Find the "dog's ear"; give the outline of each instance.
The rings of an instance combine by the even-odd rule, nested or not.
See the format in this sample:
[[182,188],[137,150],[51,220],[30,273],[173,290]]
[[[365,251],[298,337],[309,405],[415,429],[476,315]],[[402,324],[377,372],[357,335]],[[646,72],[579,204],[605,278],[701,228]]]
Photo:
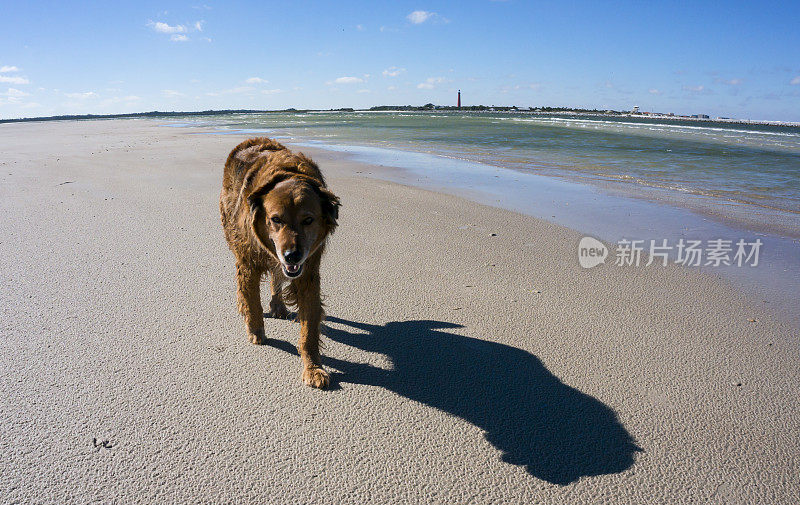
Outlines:
[[249,224],[255,238],[262,247],[267,250],[272,251],[272,247],[270,247],[271,241],[269,237],[269,232],[267,228],[264,209],[260,197],[257,202],[254,199],[251,204],[250,212],[248,215]]
[[322,187],[317,188],[319,195],[323,218],[328,226],[331,232],[337,227],[338,223],[339,208],[341,205],[339,198],[326,188]]
[[[246,199],[249,210],[247,216],[251,230],[257,240],[263,248],[272,251],[271,242],[266,224],[265,211],[263,205],[263,199],[265,195],[274,188],[277,184],[291,176],[291,174],[284,172],[278,172],[258,187],[252,190]],[[244,197],[246,190],[253,185],[253,180],[246,177],[240,198],[240,202]]]

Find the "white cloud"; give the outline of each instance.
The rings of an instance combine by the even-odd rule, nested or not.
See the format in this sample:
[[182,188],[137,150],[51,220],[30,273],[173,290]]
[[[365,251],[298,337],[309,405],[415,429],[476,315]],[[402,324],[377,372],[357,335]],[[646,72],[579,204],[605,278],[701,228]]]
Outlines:
[[697,93],[701,92],[705,89],[703,85],[699,85],[697,86],[683,86],[684,90]]
[[7,92],[5,93],[0,93],[0,95],[10,97],[18,97],[29,96],[29,93],[13,88],[8,88]]
[[393,66],[392,66],[382,72],[382,75],[386,77],[396,77],[400,75],[406,71],[406,69],[404,68],[400,68]]
[[790,81],[791,86],[792,85],[800,85],[800,75],[799,75],[795,77]]
[[728,80],[720,78],[716,78],[714,82],[733,86],[737,86],[741,84],[742,84],[743,80],[739,78],[730,79]]
[[29,80],[26,78],[15,76],[8,76],[0,75],[0,83],[4,83],[15,84],[20,85],[29,83]]
[[171,98],[176,97],[181,97],[185,96],[185,94],[181,92],[174,90],[168,89],[166,89],[161,92],[163,96]]
[[521,85],[517,85],[513,88],[518,90],[527,88],[535,91],[540,89],[542,87],[542,83],[535,82],[533,83],[525,84]]
[[148,24],[154,31],[167,34],[184,33],[188,31],[185,25],[178,25],[172,26],[166,23],[162,22],[157,22],[149,21]]
[[267,89],[265,90],[261,90],[261,93],[266,95],[270,95],[280,93],[283,91],[280,89]]
[[345,77],[340,77],[335,79],[332,83],[339,84],[349,84],[360,83],[364,82],[364,80],[360,78],[356,77],[348,76],[343,76]]
[[0,68],[0,73],[9,72],[18,72],[19,68],[15,66],[3,66],[1,67]]
[[437,84],[441,84],[449,81],[442,77],[428,77],[426,81],[417,85],[417,89],[433,89]]
[[92,91],[87,91],[89,92],[85,92],[81,93],[79,92],[71,93],[64,93],[65,96],[69,98],[78,99],[84,99],[96,97],[98,96],[98,94]]
[[648,90],[649,93],[653,95],[660,95],[661,93],[661,91],[655,88],[652,88]]
[[268,81],[259,77],[251,77],[245,80],[245,82],[249,84],[264,84],[268,83]]
[[141,97],[133,95],[129,95],[129,96],[122,97],[124,101],[136,101],[141,100]]
[[397,89],[397,87],[392,85],[387,88],[388,91],[393,91]]
[[437,13],[420,10],[418,10],[410,13],[407,18],[411,23],[416,24],[420,24],[425,22],[437,16]]
[[[189,26],[182,24],[172,25],[162,22],[158,22],[148,21],[147,26],[151,27],[156,32],[171,35],[170,40],[174,42],[186,42],[190,40],[186,34],[192,31],[202,32],[205,22],[204,20],[194,21],[194,24]],[[210,39],[204,38],[204,40],[208,40],[210,43]]]
[[361,89],[356,92],[358,93],[362,93],[360,94],[369,93],[372,92],[368,89]]
[[365,27],[363,25],[359,24],[355,26],[358,31],[364,31],[365,29]]

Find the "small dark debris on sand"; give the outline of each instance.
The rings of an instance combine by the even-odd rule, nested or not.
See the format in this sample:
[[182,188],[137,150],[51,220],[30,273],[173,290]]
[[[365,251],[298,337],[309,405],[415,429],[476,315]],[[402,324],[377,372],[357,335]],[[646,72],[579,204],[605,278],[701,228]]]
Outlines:
[[92,441],[93,445],[97,450],[104,449],[110,449],[113,447],[113,443],[112,445],[109,440],[104,440],[100,441],[99,442],[97,438],[93,438]]

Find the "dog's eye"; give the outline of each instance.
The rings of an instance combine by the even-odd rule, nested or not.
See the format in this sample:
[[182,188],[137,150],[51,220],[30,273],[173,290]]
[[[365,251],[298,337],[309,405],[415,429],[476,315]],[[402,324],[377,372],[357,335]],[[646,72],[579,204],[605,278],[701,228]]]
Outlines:
[[314,220],[314,218],[312,217],[306,217],[302,222],[303,225],[306,226],[310,225]]
[[273,216],[271,219],[272,222],[276,224],[281,224],[282,222],[280,218],[276,216]]

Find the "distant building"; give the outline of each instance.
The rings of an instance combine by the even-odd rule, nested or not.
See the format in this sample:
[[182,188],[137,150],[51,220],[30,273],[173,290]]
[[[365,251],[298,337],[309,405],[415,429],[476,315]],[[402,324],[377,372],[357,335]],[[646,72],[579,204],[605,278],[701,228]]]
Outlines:
[[461,106],[461,94],[460,90],[458,90],[457,101],[457,106],[460,110]]
[[634,106],[632,110],[632,113],[635,114],[639,113],[639,106]]

